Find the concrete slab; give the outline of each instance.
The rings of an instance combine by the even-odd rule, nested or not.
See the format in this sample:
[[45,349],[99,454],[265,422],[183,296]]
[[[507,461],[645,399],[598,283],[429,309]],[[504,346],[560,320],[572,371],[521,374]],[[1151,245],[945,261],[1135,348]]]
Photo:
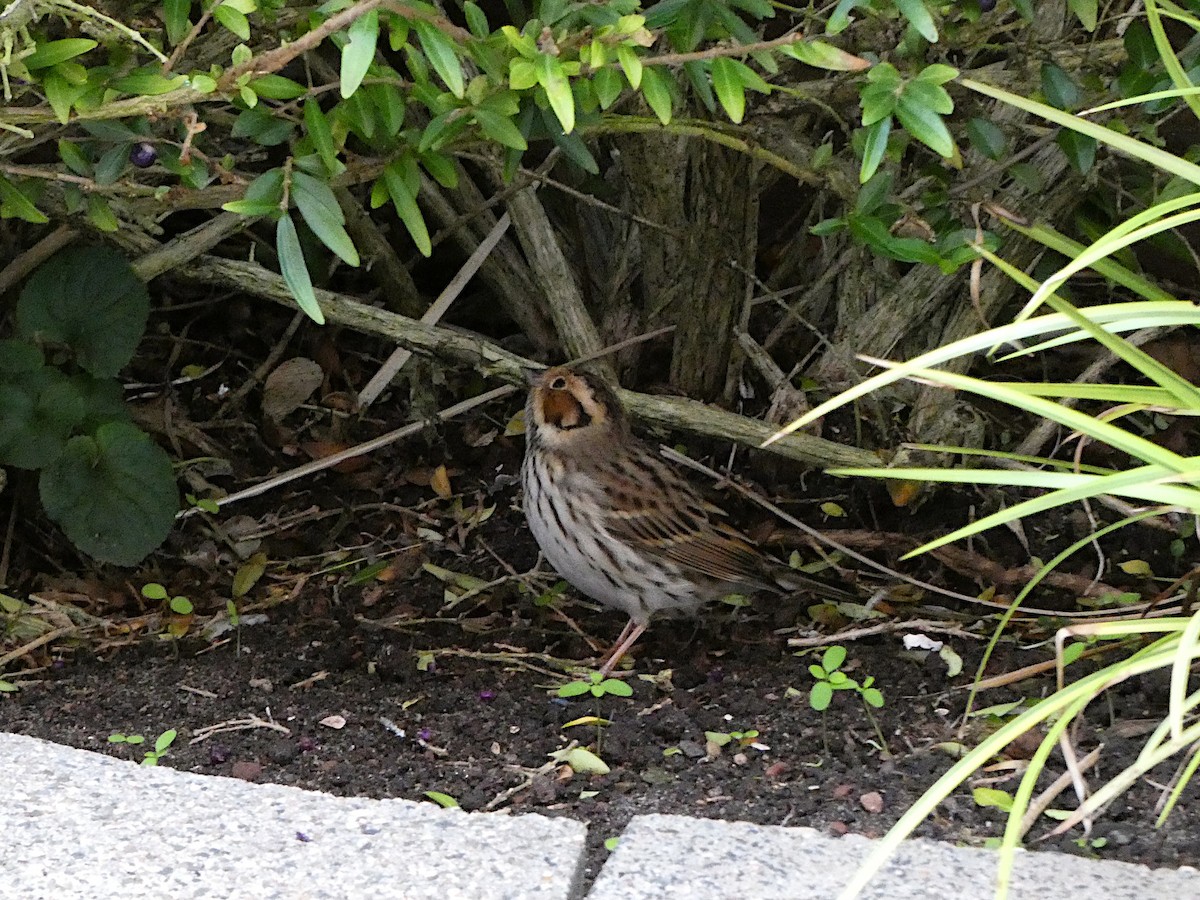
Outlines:
[[[832,900],[876,843],[856,835],[837,839],[807,828],[786,828],[663,815],[634,817],[598,877],[586,900],[690,900],[721,897],[785,898],[789,900]],[[1045,900],[1058,897],[1086,897],[1090,900],[1143,900],[1147,897],[1200,900],[1200,872],[1193,869],[1159,870],[1124,863],[1088,860],[1063,853],[1019,853],[1010,900]],[[904,846],[861,897],[865,900],[992,900],[997,853],[915,839]]]
[[310,900],[321,898],[559,900],[577,896],[584,857],[586,826],[572,820],[529,815],[470,814],[402,800],[344,798],[287,787],[147,767],[22,736],[0,733],[0,824],[0,899],[65,900],[72,898],[236,898]]

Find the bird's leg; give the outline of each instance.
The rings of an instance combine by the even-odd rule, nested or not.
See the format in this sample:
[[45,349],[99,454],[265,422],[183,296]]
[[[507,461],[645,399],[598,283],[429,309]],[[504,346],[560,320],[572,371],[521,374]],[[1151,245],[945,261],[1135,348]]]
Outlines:
[[600,670],[601,676],[607,678],[613,670],[647,628],[647,624],[637,623],[632,617],[627,623],[616,643],[605,660]]

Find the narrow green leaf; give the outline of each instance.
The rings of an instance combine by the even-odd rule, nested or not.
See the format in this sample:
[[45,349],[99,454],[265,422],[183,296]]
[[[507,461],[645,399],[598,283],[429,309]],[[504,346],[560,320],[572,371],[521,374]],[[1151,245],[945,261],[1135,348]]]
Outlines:
[[781,52],[794,58],[807,65],[831,71],[860,71],[870,68],[870,62],[824,42],[813,40],[794,43],[781,48]]
[[884,157],[892,124],[892,117],[888,116],[877,121],[867,128],[862,164],[860,168],[859,178],[862,185],[869,182],[876,172]]
[[432,249],[427,227],[415,199],[417,193],[406,183],[401,160],[390,164],[384,171],[384,178],[387,189],[398,215],[408,231],[419,251],[426,257],[431,255]]
[[315,99],[309,98],[304,102],[303,115],[306,129],[316,151],[330,176],[338,173],[341,167],[337,156],[337,152],[331,127],[319,104]]
[[87,201],[88,217],[92,224],[99,230],[106,233],[116,233],[120,228],[120,223],[108,202],[105,198],[97,194],[90,194]]
[[35,224],[46,224],[49,220],[44,214],[40,212],[24,193],[4,177],[0,175],[0,218],[17,218]]
[[421,164],[438,183],[445,188],[453,190],[458,187],[458,171],[452,158],[437,152],[420,153]]
[[673,111],[673,96],[670,77],[664,68],[653,66],[643,68],[641,83],[642,93],[647,103],[663,125],[669,124]]
[[340,77],[340,93],[343,98],[348,98],[356,92],[374,59],[379,29],[378,10],[372,10],[354,21],[347,31],[349,39],[342,49]]
[[266,74],[250,81],[248,86],[259,96],[269,99],[282,100],[296,99],[306,94],[308,89],[294,80],[275,74]]
[[93,49],[98,45],[95,40],[79,38],[72,38],[39,43],[33,53],[20,60],[31,71],[50,67],[74,58]]
[[297,170],[293,173],[292,188],[292,197],[305,222],[321,242],[349,265],[357,267],[360,263],[359,255],[344,227],[344,216],[329,185],[319,179]]
[[187,34],[192,26],[189,17],[191,7],[191,0],[164,0],[164,21],[167,32],[168,40],[171,45],[177,45]]
[[711,77],[714,90],[721,105],[733,123],[740,123],[744,117],[745,105],[744,88],[738,72],[731,59],[720,57],[713,60],[711,68]]
[[622,44],[617,47],[617,59],[629,83],[635,90],[639,88],[643,73],[643,65],[641,60],[630,46]]
[[620,75],[614,68],[606,67],[595,71],[592,76],[592,84],[598,101],[602,109],[608,109],[622,93],[624,86],[624,82]]
[[47,100],[60,123],[64,125],[69,122],[72,106],[86,88],[74,85],[55,70],[50,70],[43,79],[42,86]]
[[109,85],[113,90],[143,96],[156,96],[168,93],[186,85],[188,81],[187,77],[182,75],[167,78],[156,72],[145,72],[136,72],[116,80]]
[[472,0],[466,0],[463,6],[468,28],[476,38],[482,40],[488,37],[491,32],[486,15],[478,5]]
[[951,157],[955,151],[954,141],[941,115],[926,106],[909,101],[906,94],[901,96],[895,112],[896,117],[908,133],[943,157]]
[[906,20],[930,43],[935,43],[939,40],[936,26],[930,13],[923,0],[895,0],[897,7]]
[[514,122],[512,118],[478,108],[474,113],[475,120],[485,135],[503,145],[514,149],[523,151],[527,149],[527,142]]
[[430,63],[452,94],[459,99],[463,99],[465,88],[463,73],[454,45],[444,33],[431,23],[419,19],[414,25],[421,47]]
[[558,119],[565,134],[569,134],[574,129],[575,119],[574,98],[561,62],[556,58],[547,54],[541,54],[536,62],[536,66],[538,81],[544,89],[551,107]]
[[288,214],[278,220],[276,235],[276,249],[280,264],[281,273],[289,289],[301,309],[318,324],[325,324],[324,316],[318,304],[294,223]]

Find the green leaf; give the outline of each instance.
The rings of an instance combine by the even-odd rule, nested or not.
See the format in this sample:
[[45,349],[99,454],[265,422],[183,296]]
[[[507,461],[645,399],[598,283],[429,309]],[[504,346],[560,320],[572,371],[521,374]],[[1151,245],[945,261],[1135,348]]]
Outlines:
[[298,98],[308,93],[308,89],[301,84],[291,79],[275,74],[265,74],[252,80],[247,84],[258,96],[276,100],[288,100]]
[[440,153],[431,151],[426,153],[421,153],[419,157],[422,165],[441,186],[451,190],[458,187],[458,171],[453,160],[449,157]]
[[0,218],[17,218],[35,224],[46,224],[49,220],[44,214],[40,212],[23,192],[4,177],[0,175]]
[[164,22],[167,30],[168,40],[171,45],[177,45],[187,34],[191,28],[189,16],[191,8],[191,0],[164,0]]
[[737,69],[732,60],[724,57],[720,57],[713,60],[711,68],[711,77],[714,90],[721,105],[733,123],[740,123],[744,117],[745,105],[744,87]]
[[0,462],[21,468],[38,469],[50,464],[61,454],[73,429],[82,421],[85,412],[83,401],[66,376],[54,368],[46,367],[0,383]]
[[456,54],[454,45],[443,32],[427,21],[417,20],[414,24],[420,45],[431,65],[453,95],[459,99],[463,99],[465,87],[461,64]]
[[490,36],[491,32],[486,16],[479,6],[472,0],[466,0],[462,7],[465,15],[468,28],[475,37],[482,40]]
[[1081,174],[1087,174],[1094,165],[1097,149],[1097,141],[1093,138],[1068,129],[1062,129],[1056,139],[1057,144],[1067,157],[1073,168]]
[[1092,32],[1095,30],[1097,23],[1097,0],[1068,0],[1068,6],[1075,14],[1087,32]]
[[132,357],[145,328],[149,310],[149,294],[123,256],[114,250],[101,246],[76,246],[61,251],[41,266],[26,283],[17,302],[16,317],[18,334],[23,337],[68,344],[82,369],[98,376],[115,376]]
[[629,83],[635,90],[639,88],[643,74],[644,67],[641,60],[629,45],[622,44],[617,46],[617,59]]
[[826,649],[822,657],[822,666],[827,672],[831,673],[840,668],[845,661],[847,654],[845,647],[835,645]]
[[109,88],[121,92],[144,96],[158,96],[186,86],[188,80],[186,76],[180,75],[168,78],[154,71],[142,71],[129,74],[110,83]]
[[374,60],[379,29],[379,20],[378,11],[374,9],[352,22],[347,32],[349,39],[342,49],[340,79],[340,92],[343,99],[354,95]]
[[834,71],[860,71],[870,67],[870,63],[863,58],[853,55],[825,42],[812,40],[813,41],[800,41],[780,48],[782,53],[792,57],[805,64],[817,68]]
[[939,40],[936,26],[930,13],[923,0],[895,0],[897,7],[901,13],[922,36],[931,43],[935,43]]
[[416,203],[416,190],[408,185],[403,173],[403,160],[397,160],[387,166],[384,172],[384,182],[398,215],[408,231],[419,251],[426,257],[431,256],[432,248],[427,228],[419,208]]
[[1002,130],[990,120],[982,117],[974,117],[967,123],[966,132],[968,138],[974,148],[985,156],[993,160],[997,160],[1004,156],[1007,151],[1008,143]]
[[332,130],[328,120],[315,99],[309,98],[304,102],[303,115],[306,129],[316,151],[330,176],[338,173],[340,166]]
[[101,426],[93,435],[72,438],[59,458],[41,473],[39,488],[43,507],[77,547],[100,561],[127,566],[136,565],[163,542],[171,530],[180,503],[170,458],[142,431],[129,423],[112,423]]
[[569,698],[579,696],[590,692],[591,685],[582,681],[574,681],[561,686],[557,692],[557,696],[561,698]]
[[929,107],[909,100],[907,91],[900,98],[895,111],[896,117],[909,134],[943,157],[951,157],[955,151],[954,141],[941,116]]
[[288,287],[300,308],[318,324],[324,324],[324,317],[317,301],[294,223],[289,215],[284,215],[277,221],[276,238],[276,248],[280,263],[281,273]]
[[892,119],[890,115],[875,122],[866,129],[866,138],[864,146],[863,157],[859,175],[860,183],[865,184],[870,181],[875,174],[885,155],[892,125]]
[[30,70],[36,70],[53,66],[88,52],[99,45],[95,40],[80,38],[65,39],[39,43],[33,53],[20,60]]
[[811,708],[817,711],[823,711],[827,709],[831,702],[833,694],[833,689],[826,681],[818,681],[810,690],[809,701]]
[[525,58],[513,58],[509,66],[509,85],[512,90],[521,91],[531,88],[537,84],[537,67],[533,61]]
[[216,21],[243,41],[248,41],[250,37],[250,27],[247,17],[227,3],[221,3],[212,10],[212,16]]
[[1043,94],[1049,104],[1063,110],[1069,110],[1077,108],[1080,104],[1082,99],[1080,89],[1068,73],[1060,67],[1051,63],[1044,63],[1041,68],[1041,85]]
[[424,796],[436,803],[443,808],[458,808],[460,803],[451,796],[441,792],[431,790],[424,792]]
[[488,137],[505,146],[518,150],[527,150],[527,143],[525,139],[511,117],[504,116],[478,108],[474,113],[475,120],[479,125],[482,132]]
[[1004,791],[985,787],[973,788],[973,799],[978,806],[986,808],[995,808],[1002,812],[1009,812],[1013,806],[1013,796]]
[[286,119],[276,117],[268,110],[261,106],[241,112],[235,121],[231,130],[232,136],[247,138],[263,146],[275,146],[288,142],[293,134],[293,124]]
[[321,242],[349,265],[357,267],[360,263],[359,255],[344,227],[344,215],[330,187],[324,182],[302,171],[294,171],[291,195],[305,222]]
[[614,68],[606,67],[594,72],[591,80],[598,101],[602,109],[608,109],[624,90],[624,82],[620,75]]
[[672,81],[666,71],[662,67],[653,66],[643,69],[641,79],[641,86],[643,97],[663,125],[669,124],[673,111],[673,102]]
[[56,70],[50,70],[43,79],[42,86],[47,100],[61,124],[68,124],[71,110],[75,102],[86,91],[86,85],[76,85],[71,83]]
[[87,177],[92,174],[92,165],[74,141],[60,140],[57,145],[60,158],[69,169],[76,174]]
[[574,129],[575,119],[574,98],[561,62],[556,58],[547,54],[541,54],[535,62],[538,81],[544,89],[551,107],[561,125],[564,134],[568,134]]

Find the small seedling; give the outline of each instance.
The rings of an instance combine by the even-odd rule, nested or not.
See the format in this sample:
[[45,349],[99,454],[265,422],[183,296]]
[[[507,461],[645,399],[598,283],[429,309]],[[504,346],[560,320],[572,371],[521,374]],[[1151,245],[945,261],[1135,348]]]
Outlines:
[[[160,734],[155,741],[154,749],[145,751],[141,766],[156,766],[161,759],[166,756],[169,749],[177,736],[177,731],[172,728]],[[146,741],[143,735],[127,735],[120,733],[114,733],[107,738],[109,743],[122,743],[132,746],[140,746]]]
[[586,678],[570,682],[560,687],[557,693],[557,697],[564,698],[576,697],[588,693],[597,698],[609,695],[624,697],[631,696],[633,692],[631,687],[620,679],[606,678],[598,671],[591,671]]
[[424,796],[428,799],[436,803],[443,808],[450,809],[459,807],[459,803],[454,797],[442,792],[432,790],[424,792]]
[[866,676],[861,684],[839,670],[846,657],[846,649],[840,646],[832,646],[825,651],[820,665],[809,665],[809,671],[817,681],[811,689],[809,698],[810,706],[817,711],[825,711],[831,703],[834,692],[848,690],[857,692],[865,705],[869,708],[882,708],[885,702],[882,692],[873,686],[875,679],[871,676]]
[[719,747],[723,747],[735,741],[742,747],[750,745],[757,741],[760,733],[756,730],[752,729],[745,731],[734,731],[727,733],[705,731],[706,740]]
[[182,616],[191,615],[194,609],[193,605],[189,599],[185,596],[170,597],[168,592],[164,586],[158,583],[148,583],[140,590],[143,596],[151,600],[163,600],[168,601],[168,607],[172,613]]

